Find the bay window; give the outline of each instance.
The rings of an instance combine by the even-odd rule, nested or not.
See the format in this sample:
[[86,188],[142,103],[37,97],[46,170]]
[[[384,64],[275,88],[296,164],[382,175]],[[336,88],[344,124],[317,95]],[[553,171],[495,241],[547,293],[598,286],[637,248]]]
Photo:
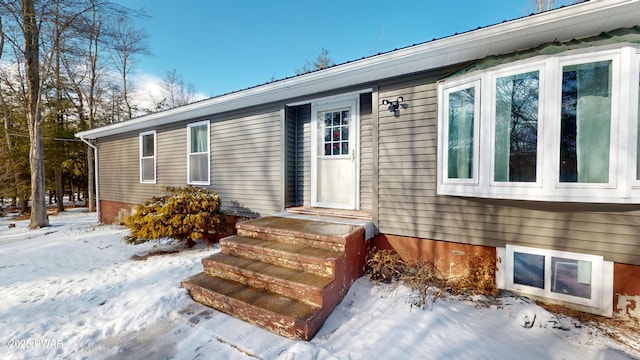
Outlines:
[[493,174],[495,182],[537,182],[538,119],[539,115],[539,71],[532,71],[497,78],[495,88],[495,132],[494,155],[494,170]]
[[640,203],[640,142],[636,139],[640,129],[640,50],[630,47],[618,49],[545,56],[515,62],[441,81],[439,85],[438,194],[449,195],[523,200],[612,203]]
[[564,66],[562,74],[560,154],[559,182],[598,183],[609,183],[610,136],[611,128],[611,60],[591,63]]
[[445,92],[446,110],[445,110],[448,115],[448,122],[446,130],[447,147],[446,151],[447,179],[452,180],[472,181],[475,177],[477,162],[477,143],[478,131],[477,120],[479,112],[479,103],[476,99],[478,87],[478,83],[453,88]]

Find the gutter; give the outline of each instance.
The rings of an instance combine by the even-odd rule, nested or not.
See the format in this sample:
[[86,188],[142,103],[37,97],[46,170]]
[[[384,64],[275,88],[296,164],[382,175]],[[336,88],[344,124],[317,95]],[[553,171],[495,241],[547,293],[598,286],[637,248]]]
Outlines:
[[[96,198],[95,202],[96,210],[99,222],[101,222],[101,213],[99,184],[98,167],[98,148],[89,141],[82,136],[79,136],[79,139],[93,149],[94,153],[94,174],[95,190]],[[89,194],[90,196],[93,194]]]

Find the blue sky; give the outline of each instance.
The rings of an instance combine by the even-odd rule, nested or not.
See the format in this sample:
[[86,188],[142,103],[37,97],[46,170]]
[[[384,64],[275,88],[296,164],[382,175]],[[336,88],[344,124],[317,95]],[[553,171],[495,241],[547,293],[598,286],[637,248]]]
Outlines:
[[385,1],[369,0],[280,1],[238,0],[117,0],[123,5],[137,9],[144,8],[150,19],[137,22],[149,35],[148,43],[153,56],[140,57],[136,67],[139,72],[161,77],[174,67],[187,83],[192,83],[198,92],[207,97],[218,95],[294,75],[296,69],[302,68],[306,60],[313,60],[324,47],[336,63],[340,63],[462,32],[527,15],[535,8],[530,0],[468,0],[446,1],[424,0]]

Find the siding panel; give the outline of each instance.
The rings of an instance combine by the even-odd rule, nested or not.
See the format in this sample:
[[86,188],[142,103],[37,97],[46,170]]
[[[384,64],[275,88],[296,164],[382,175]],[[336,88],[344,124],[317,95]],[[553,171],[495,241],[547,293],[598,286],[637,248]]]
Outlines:
[[360,209],[367,210],[372,210],[373,172],[373,134],[372,93],[360,94],[360,185]]
[[[280,106],[272,106],[235,113],[210,117],[211,125],[211,185],[207,187],[217,192],[222,199],[224,209],[232,214],[254,216],[266,215],[278,212],[281,208],[281,139]],[[187,123],[208,119],[202,118],[161,127],[156,129],[144,129],[157,131],[157,184],[139,184],[139,133],[123,135],[100,139],[99,146],[100,195],[102,199],[127,203],[141,203],[150,197],[160,194],[164,186],[185,186],[187,181]]]
[[275,213],[281,210],[281,173],[283,169],[281,162],[281,115],[279,105],[270,108],[260,109],[254,112],[213,120],[211,126],[212,141],[211,148],[212,154],[211,158],[212,174],[211,187],[222,197],[224,209],[238,215],[257,216],[263,216]]

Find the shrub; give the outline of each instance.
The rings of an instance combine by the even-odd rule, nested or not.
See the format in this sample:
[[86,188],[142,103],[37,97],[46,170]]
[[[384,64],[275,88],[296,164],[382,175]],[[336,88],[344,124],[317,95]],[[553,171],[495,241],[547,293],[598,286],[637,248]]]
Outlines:
[[137,244],[151,240],[169,237],[186,241],[188,246],[193,246],[196,239],[202,239],[210,243],[217,241],[221,237],[229,234],[231,229],[226,216],[221,210],[219,197],[214,191],[190,186],[185,187],[167,187],[164,196],[151,198],[141,205],[136,206],[130,215],[124,218],[124,225],[130,229],[131,234],[125,238],[126,242],[133,244]]

